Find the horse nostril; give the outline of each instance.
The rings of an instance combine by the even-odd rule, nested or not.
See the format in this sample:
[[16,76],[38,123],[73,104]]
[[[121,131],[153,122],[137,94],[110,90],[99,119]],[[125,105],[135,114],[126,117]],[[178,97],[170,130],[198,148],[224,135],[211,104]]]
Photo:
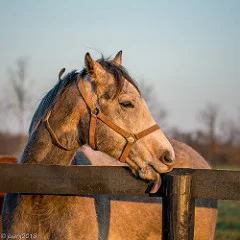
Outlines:
[[161,161],[165,164],[169,166],[173,165],[175,161],[175,157],[174,156],[170,151],[166,151],[161,157]]

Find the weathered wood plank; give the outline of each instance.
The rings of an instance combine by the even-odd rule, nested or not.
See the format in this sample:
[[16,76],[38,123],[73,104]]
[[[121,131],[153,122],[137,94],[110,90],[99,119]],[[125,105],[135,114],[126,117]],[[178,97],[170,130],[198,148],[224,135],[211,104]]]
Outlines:
[[202,170],[198,169],[200,170],[195,170],[195,173],[193,177],[193,182],[194,188],[193,193],[193,197],[198,198],[204,198],[224,200],[240,200],[240,171],[217,170]]
[[[240,171],[217,170],[205,169],[190,169],[194,171],[192,182],[193,186],[192,196],[195,198],[209,199],[228,200],[240,200]],[[162,174],[162,176],[170,174],[170,175],[175,174],[187,172],[190,170],[188,169],[179,168],[174,170],[170,173]],[[163,196],[162,189],[155,194],[150,196]]]
[[[128,167],[124,167],[77,166],[44,165],[30,164],[16,164],[0,163],[0,192],[17,192],[37,194],[71,195],[94,194],[124,195],[127,196],[146,196],[145,191],[147,187],[147,183],[137,179],[131,175],[131,172]],[[192,179],[194,188],[192,193],[194,198],[204,198],[226,200],[240,200],[240,171],[212,170],[205,170],[194,169],[195,172]],[[175,174],[179,171],[188,171],[188,169],[174,169]],[[151,196],[162,196],[161,191],[160,192]],[[172,172],[162,175],[172,174]]]
[[69,166],[51,165],[29,164],[14,164],[2,163],[0,166],[0,192],[14,192],[38,194],[69,195],[81,195],[86,194],[91,195],[100,194],[119,195],[146,196],[145,191],[148,185],[142,181],[137,179],[131,175],[131,172],[128,167],[110,167],[88,166]]

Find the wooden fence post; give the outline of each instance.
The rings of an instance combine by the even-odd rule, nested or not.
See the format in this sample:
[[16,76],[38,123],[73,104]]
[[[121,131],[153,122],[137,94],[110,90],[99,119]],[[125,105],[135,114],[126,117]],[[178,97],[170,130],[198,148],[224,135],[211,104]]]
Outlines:
[[181,171],[173,171],[169,173],[164,175],[163,184],[164,184],[163,188],[162,221],[162,240],[192,240],[194,236],[194,218],[195,204],[195,200],[192,196],[192,178],[195,171],[192,169],[184,169]]

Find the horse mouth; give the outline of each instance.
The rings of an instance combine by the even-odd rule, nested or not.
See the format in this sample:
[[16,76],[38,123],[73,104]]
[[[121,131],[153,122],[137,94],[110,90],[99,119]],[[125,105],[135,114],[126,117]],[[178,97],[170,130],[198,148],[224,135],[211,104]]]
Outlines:
[[140,169],[138,172],[139,177],[143,180],[150,183],[146,191],[146,193],[149,193],[153,194],[157,192],[161,186],[161,177],[159,173],[154,169],[155,168],[149,165],[144,166],[146,167]]
[[156,182],[153,182],[149,184],[145,192],[145,194],[154,194],[158,192],[161,186],[161,178],[160,181]]

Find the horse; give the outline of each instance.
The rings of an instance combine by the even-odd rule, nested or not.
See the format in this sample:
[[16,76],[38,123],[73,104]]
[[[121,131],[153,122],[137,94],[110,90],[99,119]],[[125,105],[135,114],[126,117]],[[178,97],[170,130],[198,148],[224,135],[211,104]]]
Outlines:
[[[118,240],[125,239],[125,240],[138,239],[150,240],[161,239],[162,231],[162,203],[161,198],[155,197],[147,197],[111,196],[99,196],[95,201],[99,232],[101,233],[102,239],[114,239]],[[194,239],[197,240],[213,240],[214,236],[218,213],[216,200],[196,199],[195,216]],[[168,138],[173,147],[175,152],[175,162],[172,167],[176,168],[210,169],[210,166],[202,156],[189,146],[175,139]],[[85,145],[76,154],[74,159],[75,163],[80,165],[111,166],[125,166],[127,163],[122,163],[102,152],[92,150],[89,146]]]
[[[161,184],[160,174],[172,170],[175,159],[173,147],[154,120],[136,84],[122,64],[122,53],[121,51],[111,60],[102,58],[95,61],[88,52],[85,56],[85,67],[79,72],[73,70],[57,83],[46,95],[40,103],[32,119],[29,130],[29,139],[19,160],[19,164],[55,164],[68,165],[72,164],[75,154],[84,144],[88,144],[94,149],[104,152],[114,158],[129,165],[133,174],[145,181],[152,182],[153,186],[150,192],[154,193]],[[20,234],[27,234],[41,240],[74,239],[103,239],[98,229],[98,217],[105,214],[103,210],[96,215],[95,205],[98,198],[93,196],[60,196],[38,195],[25,195],[17,193],[8,193],[5,198],[3,209],[3,232],[10,237]]]

